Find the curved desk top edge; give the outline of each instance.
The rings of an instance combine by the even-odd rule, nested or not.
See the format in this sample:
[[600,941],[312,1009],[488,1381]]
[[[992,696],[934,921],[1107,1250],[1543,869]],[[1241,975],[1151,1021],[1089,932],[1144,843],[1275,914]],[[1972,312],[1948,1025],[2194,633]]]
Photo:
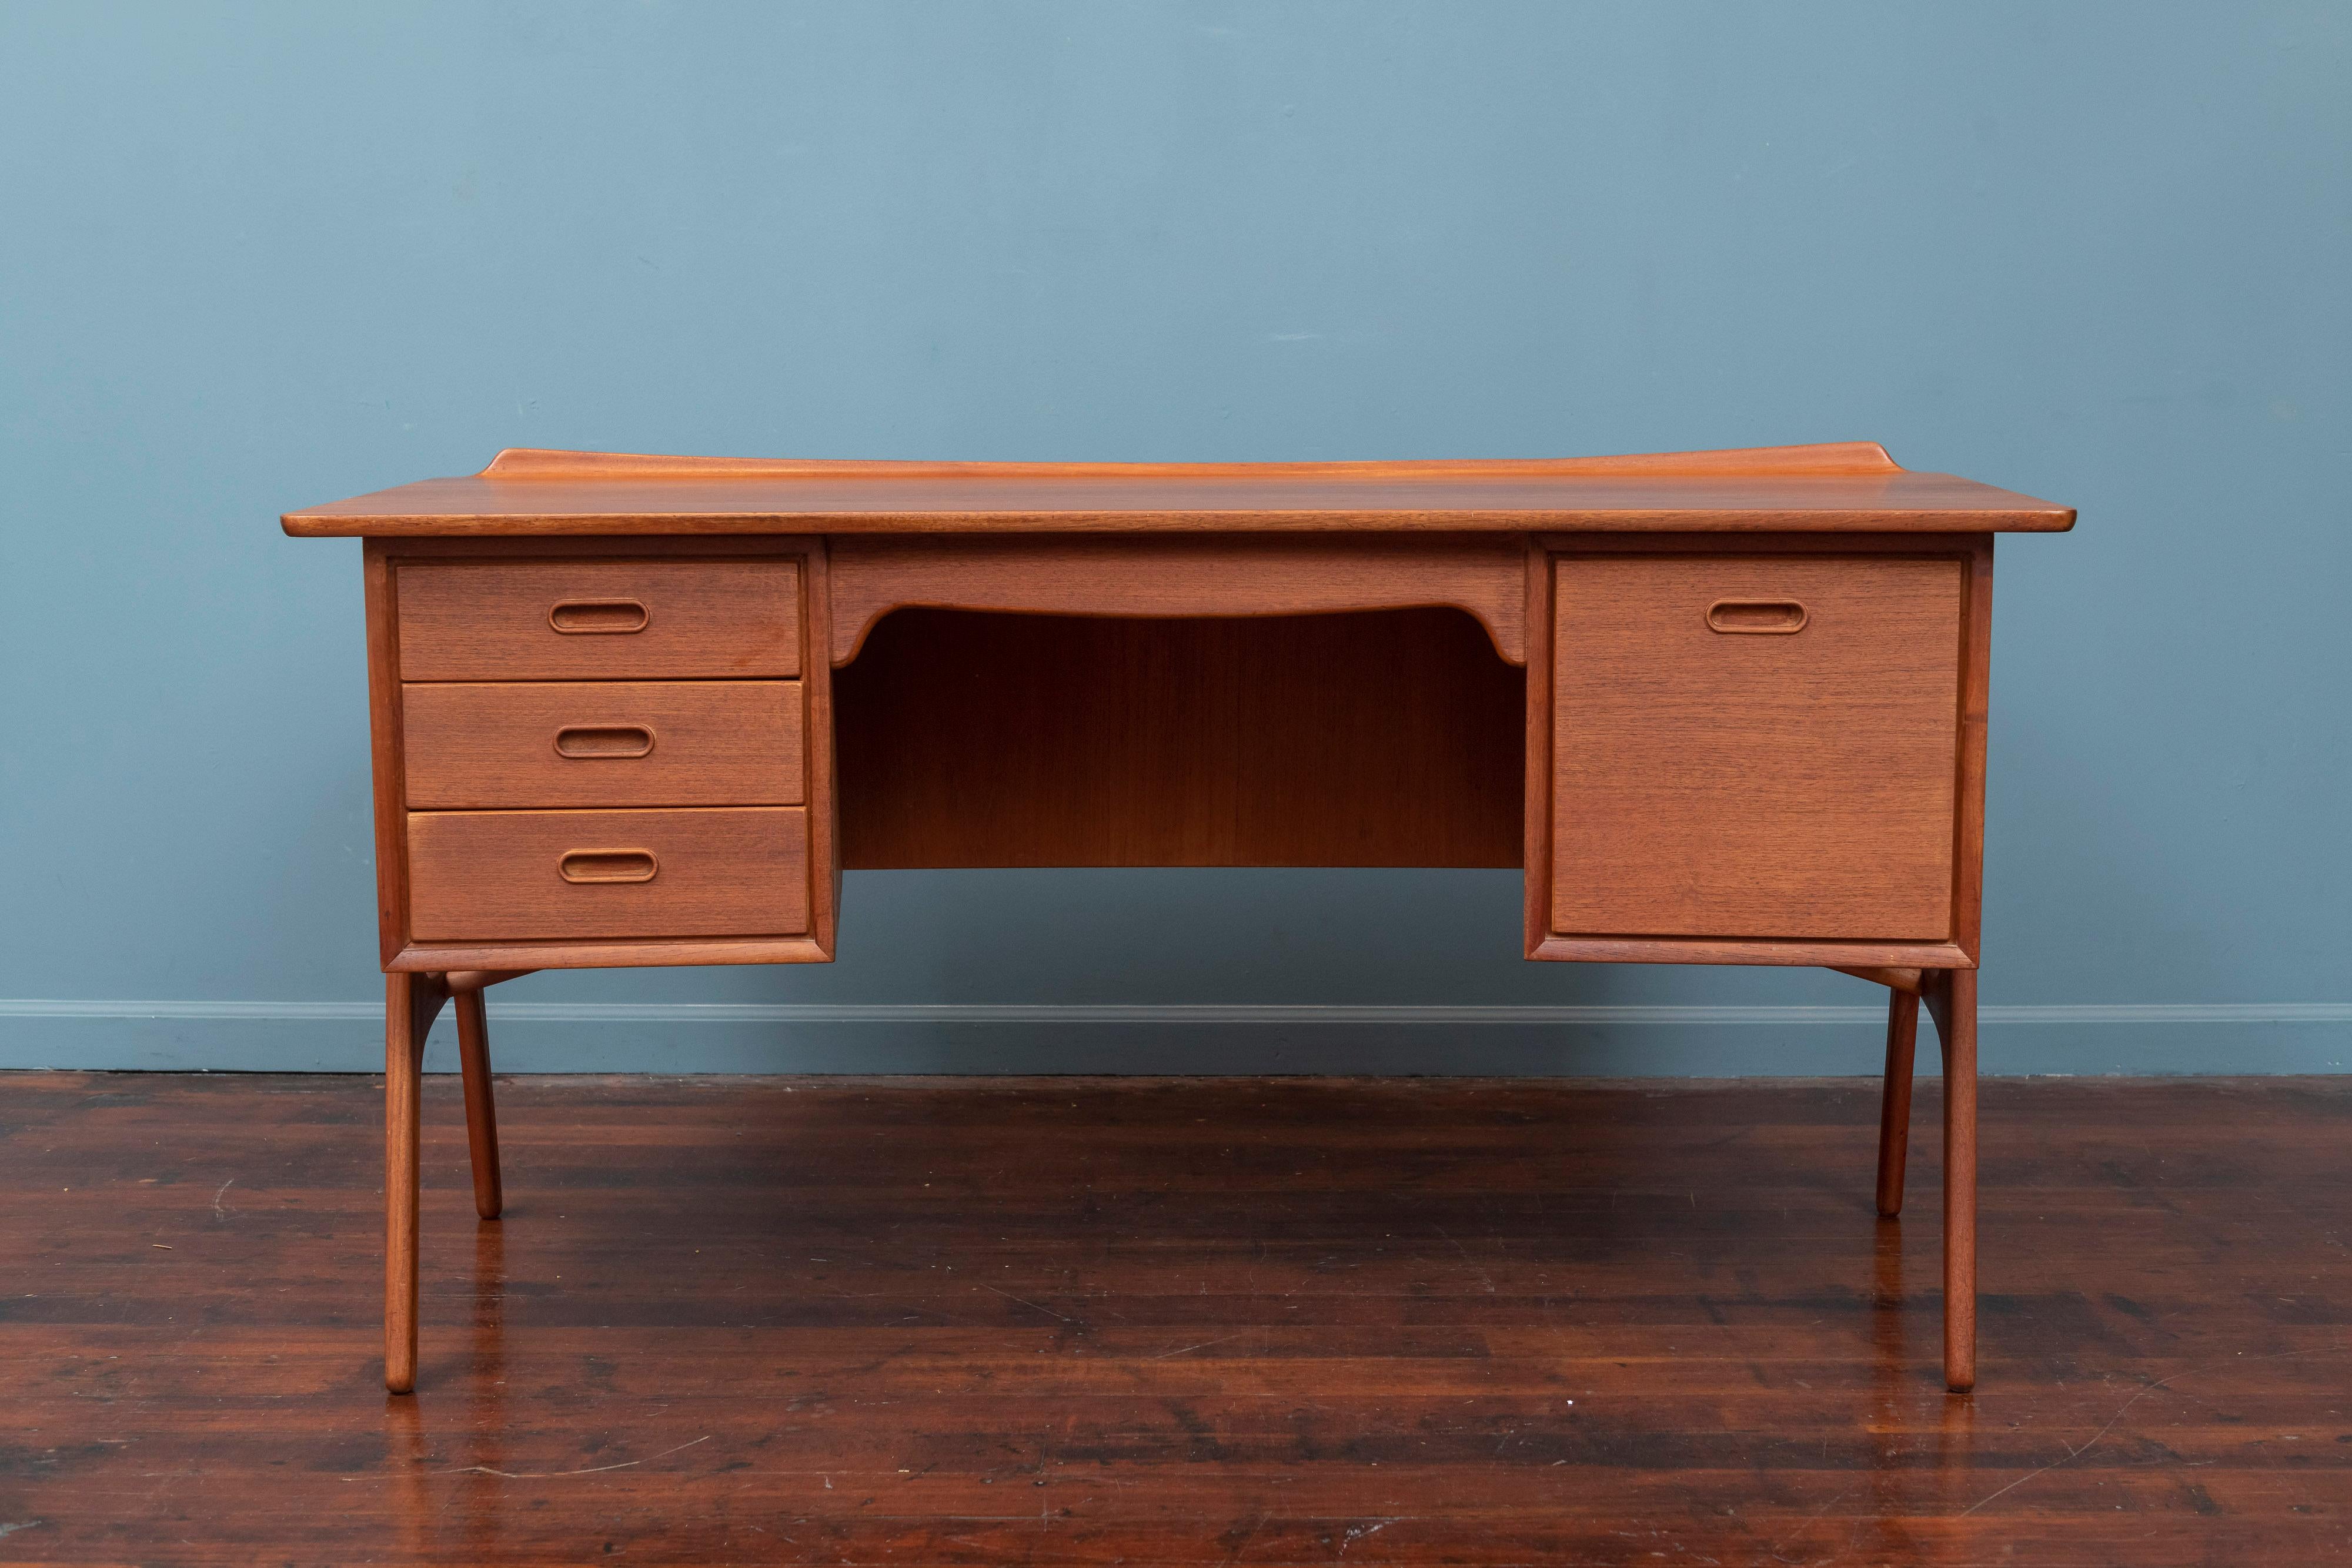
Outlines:
[[1916,532],[2064,531],[2075,520],[2073,509],[1948,475],[1905,471],[1875,443],[1862,443],[1570,459],[1254,464],[1047,464],[764,460],[509,449],[478,475],[427,480],[284,515],[285,532],[299,537],[371,536],[764,533],[1727,530]]

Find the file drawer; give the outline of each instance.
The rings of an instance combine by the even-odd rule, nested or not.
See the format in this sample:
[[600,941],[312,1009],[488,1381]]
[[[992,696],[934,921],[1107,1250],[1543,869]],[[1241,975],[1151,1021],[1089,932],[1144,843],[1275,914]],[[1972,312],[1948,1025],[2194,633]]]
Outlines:
[[1938,941],[1952,937],[1963,566],[1958,559],[1874,556],[1590,556],[1555,559],[1550,929],[1569,935]]

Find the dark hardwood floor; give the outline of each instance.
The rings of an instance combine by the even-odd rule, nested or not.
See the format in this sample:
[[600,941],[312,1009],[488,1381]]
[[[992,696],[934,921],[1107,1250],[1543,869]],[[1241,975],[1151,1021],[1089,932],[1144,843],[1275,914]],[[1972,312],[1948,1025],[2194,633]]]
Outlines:
[[474,1219],[456,1081],[428,1084],[420,1394],[388,1399],[379,1386],[380,1080],[321,1077],[9,1074],[0,1083],[0,1561],[255,1563],[630,1562],[2307,1564],[2352,1559],[2352,1081],[1991,1081],[1984,1087],[1982,1384],[1971,1399],[1939,1386],[1936,1086],[1922,1082],[1908,1217],[1882,1224],[1871,1213],[1874,1082],[1697,1084],[1349,1080],[503,1080],[508,1218]]

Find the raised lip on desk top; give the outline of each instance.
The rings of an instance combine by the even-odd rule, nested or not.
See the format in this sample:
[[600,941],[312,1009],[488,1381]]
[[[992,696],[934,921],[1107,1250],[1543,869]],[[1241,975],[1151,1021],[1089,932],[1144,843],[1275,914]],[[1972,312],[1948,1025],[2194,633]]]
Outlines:
[[1245,464],[1066,464],[772,460],[508,449],[478,475],[432,479],[283,515],[284,531],[297,537],[778,533],[1689,530],[1927,532],[2065,531],[2075,520],[2074,509],[1953,476],[1903,470],[1877,443],[1856,443],[1562,459]]

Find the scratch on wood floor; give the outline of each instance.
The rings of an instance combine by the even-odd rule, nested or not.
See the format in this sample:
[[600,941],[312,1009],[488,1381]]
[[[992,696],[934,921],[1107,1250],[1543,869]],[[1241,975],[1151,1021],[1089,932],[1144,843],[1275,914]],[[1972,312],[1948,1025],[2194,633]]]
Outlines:
[[2352,1354],[2352,1345],[2277,1353],[2255,1356],[2239,1356],[2189,1368],[2147,1385],[2131,1395],[2099,1430],[2077,1448],[2009,1483],[1961,1511],[1956,1518],[1967,1518],[2013,1490],[2074,1460],[2101,1441],[2140,1399],[2181,1379],[2226,1366],[2263,1361]]
[[1809,1529],[1855,1491],[1857,1488],[1850,1487],[1838,1493],[1811,1515],[1794,1531],[1786,1533],[1771,1546],[1769,1553],[1774,1560],[1785,1563],[1794,1562],[1782,1554],[1781,1548]]
[[1168,1359],[1244,1337],[1248,1331],[1243,1331],[1235,1333],[1169,1351],[1149,1358],[1152,1360]]
[[988,1289],[1001,1296],[1065,1322],[1076,1323],[1076,1320],[1045,1308],[1034,1302],[1003,1291],[992,1285],[988,1285],[983,1281],[984,1288]]
[[556,1472],[509,1472],[484,1466],[470,1466],[435,1473],[445,1475],[479,1473],[509,1479],[559,1479],[609,1471],[630,1468],[675,1453],[709,1440],[709,1434],[642,1458],[602,1466]]

